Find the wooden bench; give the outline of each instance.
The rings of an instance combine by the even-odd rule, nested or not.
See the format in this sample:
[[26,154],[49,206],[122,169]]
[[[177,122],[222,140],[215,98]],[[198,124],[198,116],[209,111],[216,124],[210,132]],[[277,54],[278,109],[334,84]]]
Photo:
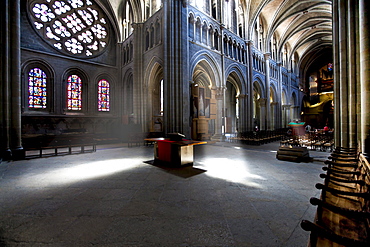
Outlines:
[[[88,134],[74,133],[69,133],[58,135],[52,135],[48,134],[42,135],[22,136],[22,145],[25,151],[25,158],[31,158],[49,156],[54,155],[79,153],[92,152],[96,152],[96,143],[92,135]],[[53,150],[52,152],[48,152],[47,150]]]
[[322,167],[326,174],[321,174],[320,177],[324,178],[324,183],[320,183],[316,184],[316,188],[322,190],[320,199],[316,198],[311,198],[311,204],[317,206],[316,216],[313,222],[306,220],[301,221],[301,227],[305,230],[310,232],[309,246],[313,247],[330,246],[370,246],[370,165],[366,158],[358,151],[340,148],[336,148],[332,153],[329,160],[324,163],[328,166]]

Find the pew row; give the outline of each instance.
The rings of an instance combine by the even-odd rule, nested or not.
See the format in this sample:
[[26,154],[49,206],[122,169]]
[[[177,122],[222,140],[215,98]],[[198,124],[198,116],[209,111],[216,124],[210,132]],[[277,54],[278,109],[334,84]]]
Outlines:
[[336,148],[332,153],[329,160],[325,161],[326,166],[322,167],[326,174],[320,174],[320,177],[324,179],[322,183],[316,184],[316,188],[322,191],[320,198],[311,198],[310,203],[317,207],[316,214],[314,221],[304,220],[300,223],[303,230],[310,231],[310,236],[308,246],[314,247],[339,246],[370,246],[370,167],[369,163],[363,154],[358,151],[351,149]]

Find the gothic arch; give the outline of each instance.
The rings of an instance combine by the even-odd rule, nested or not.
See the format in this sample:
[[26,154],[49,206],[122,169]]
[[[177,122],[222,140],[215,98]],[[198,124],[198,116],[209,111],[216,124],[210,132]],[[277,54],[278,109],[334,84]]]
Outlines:
[[[153,71],[158,71],[158,69],[162,69],[163,71],[163,60],[158,57],[154,56],[150,61],[147,66],[145,70],[146,72],[144,76],[144,84],[148,89],[151,87],[151,83],[156,77],[156,73]],[[163,75],[162,76],[163,78]]]
[[269,118],[270,122],[270,129],[275,129],[280,125],[278,122],[278,112],[279,108],[278,106],[279,102],[279,98],[277,94],[276,87],[274,83],[271,83],[270,86],[270,94],[269,98],[270,104],[270,114]]
[[277,86],[273,83],[271,83],[270,86],[270,98],[271,98],[274,100],[270,102],[276,102],[278,101],[278,97],[276,87]]
[[163,122],[163,111],[162,106],[163,100],[162,102],[163,97],[161,87],[163,84],[163,67],[162,62],[159,58],[155,57],[150,62],[147,67],[146,72],[145,79],[147,90],[146,100],[145,107],[147,119],[146,120],[148,126],[150,130],[154,130],[154,126],[156,122]]
[[244,75],[241,71],[239,67],[233,66],[231,66],[226,69],[226,73],[224,73],[228,76],[225,78],[232,76],[232,79],[233,77],[235,81],[235,85],[234,85],[238,90],[238,95],[241,94],[247,94],[246,91],[246,84],[245,86],[246,79]]
[[126,0],[122,1],[119,8],[120,12],[119,14],[123,15],[119,17],[124,18],[123,14],[127,5],[125,4],[128,3],[131,8],[132,12],[133,18],[134,23],[139,23],[143,22],[144,18],[143,13],[143,9],[144,9],[141,3],[143,1]]
[[295,92],[292,92],[290,100],[290,104],[294,106],[297,105],[298,105],[298,101],[296,100],[298,100],[297,96]]
[[287,95],[287,89],[284,87],[282,90],[281,101],[282,105],[287,105],[289,102],[287,97],[288,93]]
[[253,90],[257,89],[258,93],[259,93],[261,98],[266,98],[267,96],[266,97],[266,92],[265,88],[263,84],[263,80],[259,74],[256,74],[253,79]]
[[190,75],[192,75],[193,76],[196,72],[196,68],[200,66],[205,71],[209,74],[210,79],[211,83],[211,87],[215,88],[221,86],[221,80],[220,69],[215,60],[211,55],[203,51],[198,53],[197,53],[190,59],[191,63],[189,67],[190,69]]
[[55,73],[53,66],[51,66],[51,64],[46,61],[42,59],[30,59],[23,63],[22,68],[22,74],[27,73],[27,71],[30,67],[35,65],[40,66],[49,73],[54,77]]
[[71,67],[67,69],[66,69],[62,76],[62,82],[63,80],[62,87],[62,91],[61,95],[62,95],[61,99],[65,101],[62,103],[63,107],[63,112],[68,112],[67,93],[68,77],[74,74],[81,78],[82,82],[82,89],[81,102],[82,106],[80,111],[83,112],[87,112],[89,108],[90,110],[89,103],[89,86],[91,83],[90,79],[87,73],[83,70],[77,67]]
[[128,123],[132,123],[133,121],[132,115],[134,114],[134,88],[133,75],[133,71],[132,69],[128,69],[125,73],[123,77],[122,93],[123,97],[121,102],[123,109],[123,117],[127,119],[126,122]]
[[225,96],[225,100],[224,104],[225,104],[224,116],[225,120],[225,133],[236,133],[240,129],[239,122],[240,113],[243,112],[244,114],[244,107],[241,107],[239,95],[242,94],[243,89],[242,75],[237,67],[232,67],[227,71],[229,72],[226,78],[225,89],[226,87]]
[[22,72],[22,77],[21,82],[22,80],[21,95],[22,95],[21,102],[23,109],[22,111],[28,111],[28,96],[29,74],[30,70],[34,68],[38,68],[40,69],[46,74],[47,78],[47,106],[45,110],[49,111],[50,112],[54,110],[55,99],[54,90],[54,81],[55,73],[54,69],[50,64],[45,61],[40,59],[34,60],[35,59],[30,59],[24,63],[21,70]]
[[109,92],[110,104],[109,111],[112,111],[116,105],[113,103],[117,101],[111,99],[115,99],[116,91],[116,84],[114,80],[109,74],[105,73],[102,73],[98,75],[93,79],[94,87],[94,94],[93,96],[95,100],[94,103],[94,109],[97,109],[98,101],[98,85],[99,81],[104,79],[105,80],[109,83]]

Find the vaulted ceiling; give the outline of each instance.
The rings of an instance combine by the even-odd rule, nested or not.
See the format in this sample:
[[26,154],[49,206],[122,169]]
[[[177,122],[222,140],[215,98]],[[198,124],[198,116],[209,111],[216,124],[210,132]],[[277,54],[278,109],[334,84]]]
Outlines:
[[269,43],[273,36],[273,34],[276,38],[280,52],[285,45],[290,49],[289,58],[294,59],[294,54],[297,53],[299,61],[296,61],[300,67],[310,67],[317,57],[318,54],[331,50],[332,44],[332,1],[326,0],[241,0],[247,14],[244,16],[249,16],[248,20],[249,34],[253,30],[253,26],[259,15],[267,28],[266,41],[266,47],[269,47]]
[[[332,49],[332,0],[239,0],[239,4],[242,6],[246,23],[245,24],[249,36],[245,38],[252,40],[252,31],[256,21],[260,17],[264,24],[266,37],[265,41],[266,53],[270,47],[270,41],[274,35],[278,45],[278,51],[282,51],[285,45],[289,49],[288,58],[298,60],[296,62],[300,68],[308,68],[314,63],[319,54],[325,53]],[[138,13],[142,12],[140,7],[144,5],[144,0],[104,0],[109,2],[115,14],[116,12],[118,23],[120,18],[120,13],[125,2],[129,1],[131,5]],[[138,19],[142,18],[137,16]]]

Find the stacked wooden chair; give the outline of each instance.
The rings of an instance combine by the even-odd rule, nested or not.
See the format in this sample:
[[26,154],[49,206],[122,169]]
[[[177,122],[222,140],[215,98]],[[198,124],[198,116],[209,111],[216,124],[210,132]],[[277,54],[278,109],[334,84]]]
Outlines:
[[321,190],[321,198],[310,198],[311,204],[317,206],[316,216],[313,222],[306,220],[301,221],[301,227],[305,230],[310,232],[309,246],[313,247],[338,246],[348,246],[352,247],[357,246],[370,246],[370,168],[369,163],[363,154],[356,148],[342,148],[338,147],[333,150],[330,156],[325,162],[323,169],[326,173],[319,176],[324,179],[323,183],[316,184],[316,188]]

